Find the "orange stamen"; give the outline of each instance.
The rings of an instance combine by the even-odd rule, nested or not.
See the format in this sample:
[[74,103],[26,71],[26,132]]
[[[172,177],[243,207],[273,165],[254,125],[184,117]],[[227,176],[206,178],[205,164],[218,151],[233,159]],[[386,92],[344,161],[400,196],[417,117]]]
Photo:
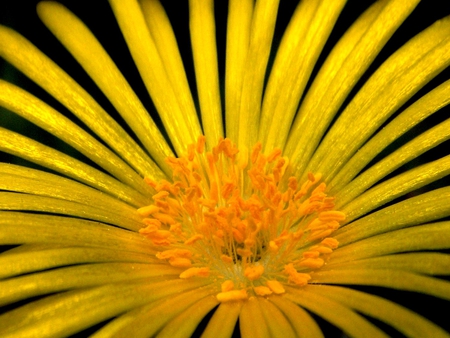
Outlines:
[[306,182],[301,182],[286,173],[291,172],[289,158],[283,157],[280,149],[276,149],[265,155],[261,143],[256,144],[249,153],[245,148],[240,152],[229,139],[220,139],[217,145],[206,150],[206,138],[201,135],[196,144],[187,146],[187,156],[166,159],[173,172],[172,182],[167,181],[155,182],[149,178],[144,181],[157,192],[153,195],[153,204],[137,209],[145,225],[139,232],[155,245],[164,248],[155,256],[175,267],[184,269],[180,275],[180,279],[197,278],[211,278],[221,282],[216,298],[221,302],[243,300],[253,296],[263,296],[286,293],[283,284],[291,284],[298,287],[306,285],[311,278],[310,273],[321,268],[339,243],[331,235],[346,218],[343,213],[334,209],[334,198],[326,195],[326,187],[321,174],[308,173]]

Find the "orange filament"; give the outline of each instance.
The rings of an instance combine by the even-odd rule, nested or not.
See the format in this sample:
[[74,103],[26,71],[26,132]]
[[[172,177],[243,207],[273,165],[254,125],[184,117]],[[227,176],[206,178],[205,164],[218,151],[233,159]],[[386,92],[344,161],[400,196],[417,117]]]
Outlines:
[[187,155],[179,158],[168,158],[167,162],[173,170],[173,181],[155,182],[149,179],[144,180],[156,190],[152,204],[138,210],[146,227],[140,230],[141,234],[150,239],[155,246],[162,247],[155,257],[183,270],[180,274],[181,279],[201,277],[218,279],[221,286],[216,298],[221,302],[246,299],[252,295],[261,296],[285,293],[283,284],[306,285],[311,278],[311,273],[323,266],[329,256],[338,246],[338,242],[330,236],[346,217],[342,212],[334,210],[333,198],[326,195],[326,184],[321,182],[321,175],[309,173],[306,182],[298,182],[297,178],[288,175],[289,161],[277,148],[268,155],[263,155],[261,144],[255,145],[249,155],[241,154],[229,139],[221,139],[211,152],[205,152],[205,137],[201,136],[195,145],[189,146]]

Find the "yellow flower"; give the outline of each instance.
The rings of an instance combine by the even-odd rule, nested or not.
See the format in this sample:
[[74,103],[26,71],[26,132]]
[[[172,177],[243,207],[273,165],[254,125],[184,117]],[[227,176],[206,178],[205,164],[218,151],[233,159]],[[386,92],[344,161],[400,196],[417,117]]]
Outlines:
[[[450,123],[441,109],[450,102],[450,83],[437,77],[450,63],[450,17],[435,22],[391,53],[391,41],[402,40],[401,25],[409,16],[422,14],[425,8],[410,0],[383,0],[370,5],[347,30],[345,18],[355,5],[341,0],[304,0],[290,10],[286,0],[230,0],[227,5],[211,0],[189,0],[189,16],[170,1],[146,0],[110,0],[110,5],[142,82],[126,72],[130,85],[119,69],[130,66],[111,48],[111,57],[106,50],[121,42],[97,16],[108,11],[107,6],[94,13],[96,35],[109,39],[104,48],[83,22],[62,5],[51,1],[38,4],[38,16],[79,64],[70,75],[24,37],[7,26],[0,26],[0,57],[45,91],[22,79],[27,91],[15,85],[6,70],[0,83],[0,152],[0,246],[0,337],[66,336],[77,333],[99,337],[121,336],[224,337],[320,337],[342,331],[349,336],[372,337],[401,334],[413,337],[449,337],[445,322],[426,310],[450,301],[450,221],[449,154]],[[32,139],[33,129],[8,122],[12,112],[44,130]],[[184,38],[189,38],[193,55],[184,52]],[[425,300],[428,307],[410,305]],[[190,18],[180,24],[179,14]],[[64,146],[52,145],[59,138]]]

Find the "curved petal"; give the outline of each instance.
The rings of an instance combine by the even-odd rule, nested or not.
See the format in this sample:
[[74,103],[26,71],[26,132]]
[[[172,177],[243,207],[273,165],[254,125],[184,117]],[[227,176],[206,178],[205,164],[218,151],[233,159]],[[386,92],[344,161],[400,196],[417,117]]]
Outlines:
[[176,93],[187,88],[179,88],[172,84],[169,80],[164,62],[161,58],[154,42],[147,27],[140,7],[136,0],[110,0],[110,3],[137,67],[159,113],[169,136],[178,155],[183,154],[187,149],[187,145],[195,143],[199,135],[201,135],[201,130],[195,109],[189,102],[184,100],[188,97],[187,93],[181,92],[180,96]]
[[413,197],[375,212],[342,227],[335,232],[333,237],[338,240],[341,246],[364,239],[365,238],[414,225],[436,220],[450,215],[450,204],[446,202],[450,197],[450,186],[435,190]]
[[[118,198],[132,205],[137,206],[148,205],[150,200],[139,192],[107,175],[80,161],[26,137],[2,128],[0,128],[0,150],[28,160],[73,178]],[[142,184],[141,187],[143,192],[150,189]]]
[[[397,198],[431,183],[450,174],[450,156],[446,156],[437,160],[420,166],[407,171],[384,182],[370,189],[359,196],[350,200],[346,197],[353,194],[348,192],[348,195],[338,194],[336,197],[337,200],[336,207],[341,210],[346,214],[346,221],[349,222]],[[346,206],[345,201],[350,201]]]
[[225,69],[225,111],[226,133],[227,138],[231,139],[233,143],[237,143],[239,130],[239,114],[243,80],[245,68],[245,63],[248,51],[253,10],[254,4],[254,0],[230,0],[228,9],[227,26]]
[[250,30],[249,45],[246,57],[240,100],[239,121],[239,128],[237,145],[241,151],[246,152],[250,151],[253,146],[257,141],[261,107],[261,102],[263,91],[264,78],[269,57],[278,9],[279,0],[269,0],[267,1],[257,1],[254,7],[251,26]]
[[[435,23],[413,38],[389,58],[369,79],[346,107],[336,122],[327,134],[315,153],[306,170],[323,173],[324,179],[331,180],[345,163],[370,136],[398,109],[421,88],[450,64],[450,16]],[[364,128],[358,128],[354,126],[364,126]]]
[[322,286],[311,286],[309,290],[318,294],[326,293],[328,297],[357,311],[382,321],[392,326],[402,333],[409,337],[414,337],[418,338],[428,336],[445,338],[450,336],[445,331],[426,319],[403,307],[379,297],[346,288],[341,287],[321,285]]
[[114,225],[126,229],[137,231],[144,226],[142,222],[131,221],[125,217],[115,214],[110,213],[107,211],[98,209],[94,206],[89,206],[68,201],[47,197],[18,193],[4,192],[0,192],[0,210],[5,210],[42,212],[62,215],[82,218],[101,222]]
[[[30,94],[16,86],[2,80],[0,80],[0,105],[32,122],[65,142],[74,148],[124,183],[141,191],[144,185],[141,177],[122,160],[110,150],[74,123],[46,104]],[[155,178],[164,177],[158,170],[152,173],[148,171],[147,175]]]
[[252,337],[259,338],[269,338],[270,336],[268,326],[269,324],[263,314],[259,306],[258,302],[258,298],[253,297],[246,301],[243,305],[241,311],[239,315],[239,324],[241,336],[244,338],[248,338]]
[[0,163],[0,189],[8,191],[20,192],[34,195],[51,197],[67,201],[71,201],[88,206],[92,206],[98,209],[108,212],[111,216],[116,215],[120,217],[126,218],[134,222],[139,222],[143,219],[137,212],[135,208],[114,197],[73,180],[38,170],[16,165],[4,163]]
[[[142,104],[114,63],[95,37],[81,21],[61,4],[51,1],[45,1],[38,4],[37,11],[40,18],[52,32],[77,60],[104,93],[137,136],[147,150],[166,174],[171,173],[164,159],[173,154],[159,130]],[[156,177],[161,176],[161,173],[147,173],[146,176]]]
[[269,324],[268,326],[270,337],[286,338],[290,337],[294,338],[299,336],[296,331],[295,333],[292,323],[287,319],[282,311],[272,303],[268,300],[263,298],[257,298],[260,308],[265,319]]
[[[95,222],[73,218],[58,216],[52,216],[1,211],[0,223],[2,231],[0,233],[0,245],[32,243],[37,243],[56,244],[78,246],[89,246],[102,248],[122,250],[140,253],[155,254],[156,252],[149,243],[149,242],[137,233],[107,225]],[[20,223],[27,227],[27,231],[20,231]]]
[[12,278],[0,282],[0,304],[5,305],[36,296],[54,293],[72,289],[76,289],[125,281],[131,281],[139,279],[145,279],[147,285],[155,284],[155,281],[160,281],[162,277],[166,279],[176,279],[181,271],[168,265],[158,266],[142,263],[114,263],[105,263],[87,264],[61,268],[29,275]]
[[[358,196],[365,190],[399,167],[447,140],[450,139],[450,119],[447,120],[421,134],[387,156],[379,162],[370,167],[346,186],[339,193],[338,199],[343,199],[340,203],[344,204]],[[348,211],[352,212],[352,207],[348,205]],[[395,182],[395,177],[392,181]]]
[[131,138],[103,109],[91,96],[58,66],[21,35],[6,27],[0,25],[0,56],[9,62],[53,96],[73,113],[106,143],[143,176],[147,173],[151,174],[158,170],[149,157]]
[[448,94],[450,87],[450,81],[446,81],[416,101],[396,117],[386,126],[381,130],[362,147],[358,151],[339,172],[333,180],[328,186],[331,193],[339,192],[344,187],[378,154],[390,144],[391,144],[402,135],[415,126],[437,111],[450,103],[450,98]]
[[285,152],[295,163],[299,174],[303,173],[306,166],[335,115],[352,89],[392,35],[416,5],[418,1],[391,1],[377,1],[358,18],[339,41],[333,49],[317,75],[312,85],[299,109],[298,113],[290,132]]
[[244,303],[240,301],[234,301],[236,302],[221,303],[215,311],[207,326],[202,334],[202,338],[226,338],[231,337],[234,331],[241,309]]
[[147,254],[111,249],[96,248],[76,247],[60,247],[55,245],[55,247],[42,249],[32,248],[24,252],[8,251],[0,254],[0,264],[2,268],[0,272],[0,279],[3,279],[27,273],[65,266],[86,263],[115,262],[146,263],[160,263],[161,261]]
[[[38,335],[42,337],[55,335],[66,336],[79,331],[92,325],[113,317],[149,302],[181,292],[200,287],[205,284],[204,280],[198,279],[188,281],[184,280],[164,281],[154,284],[149,284],[142,280],[134,282],[118,283],[105,285],[92,288],[71,291],[47,297],[18,308],[0,316],[0,334],[5,337],[30,337]],[[85,314],[82,316],[73,316],[74,311]],[[159,288],[160,292],[154,293],[155,289]]]
[[331,259],[334,262],[351,261],[366,258],[391,254],[392,253],[417,251],[422,250],[436,250],[450,248],[450,222],[440,222],[438,223],[421,225],[389,232],[354,242],[350,244],[342,246],[335,250]]
[[158,334],[158,337],[165,337],[170,338],[176,335],[181,333],[188,337],[192,335],[198,325],[201,321],[214,307],[218,305],[218,302],[215,296],[210,295],[198,301],[194,304],[190,306],[187,310],[181,313],[167,324]]
[[290,300],[295,303],[322,317],[351,336],[358,337],[368,336],[373,337],[387,337],[387,335],[367,320],[348,307],[327,297],[322,294],[317,294],[314,289],[310,292],[308,287],[300,289],[289,287],[287,292],[283,297]]
[[259,139],[262,143],[265,151],[269,153],[276,148],[283,148],[287,139],[296,110],[304,89],[321,51],[346,1],[314,0],[316,1],[301,2],[297,7],[284,34],[273,65],[264,94],[261,112],[261,119],[259,129]]
[[400,290],[418,292],[450,301],[450,282],[430,277],[420,275],[404,271],[390,270],[372,270],[368,269],[359,271],[351,270],[320,271],[314,274],[314,279],[311,283],[326,284],[355,285],[361,285],[380,286]]
[[272,302],[281,310],[288,319],[299,337],[323,338],[324,337],[316,321],[312,318],[310,314],[302,308],[296,305],[292,302],[287,300],[283,297],[279,296],[272,296],[268,299]]
[[153,336],[165,325],[176,316],[187,311],[193,304],[210,295],[211,290],[208,286],[202,288],[184,292],[180,294],[169,297],[135,309],[124,314],[114,319],[92,335],[91,338],[108,338],[114,336],[126,336],[131,331],[136,338],[140,337],[144,338]]
[[210,149],[219,142],[219,138],[223,136],[221,101],[219,90],[219,81],[215,25],[214,16],[214,5],[213,0],[189,0],[190,32],[199,99],[202,122],[204,133],[207,139],[207,144]]
[[448,267],[450,266],[450,254],[439,253],[419,252],[421,253],[416,253],[390,254],[386,256],[367,258],[359,260],[354,260],[338,262],[332,260],[321,270],[328,270],[336,268],[343,269],[379,269],[404,270],[421,274],[438,275],[449,275],[450,271]]

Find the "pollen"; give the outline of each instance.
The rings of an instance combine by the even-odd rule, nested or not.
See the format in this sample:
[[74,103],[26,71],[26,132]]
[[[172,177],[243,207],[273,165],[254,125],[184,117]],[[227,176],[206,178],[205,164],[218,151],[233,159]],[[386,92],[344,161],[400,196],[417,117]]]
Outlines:
[[165,160],[172,169],[172,181],[156,182],[146,178],[145,182],[155,189],[153,204],[137,209],[145,226],[139,232],[149,239],[158,251],[155,257],[180,270],[179,279],[208,278],[217,285],[217,299],[221,302],[244,300],[256,296],[263,297],[286,292],[284,285],[301,287],[307,284],[314,273],[325,265],[330,256],[340,243],[331,236],[345,219],[345,215],[334,208],[334,198],[327,195],[326,184],[319,173],[309,173],[303,183],[290,174],[290,162],[278,148],[265,155],[259,142],[250,152],[240,152],[229,139],[220,139],[218,144],[206,152],[206,138],[201,136],[196,144],[190,145],[185,156]]

